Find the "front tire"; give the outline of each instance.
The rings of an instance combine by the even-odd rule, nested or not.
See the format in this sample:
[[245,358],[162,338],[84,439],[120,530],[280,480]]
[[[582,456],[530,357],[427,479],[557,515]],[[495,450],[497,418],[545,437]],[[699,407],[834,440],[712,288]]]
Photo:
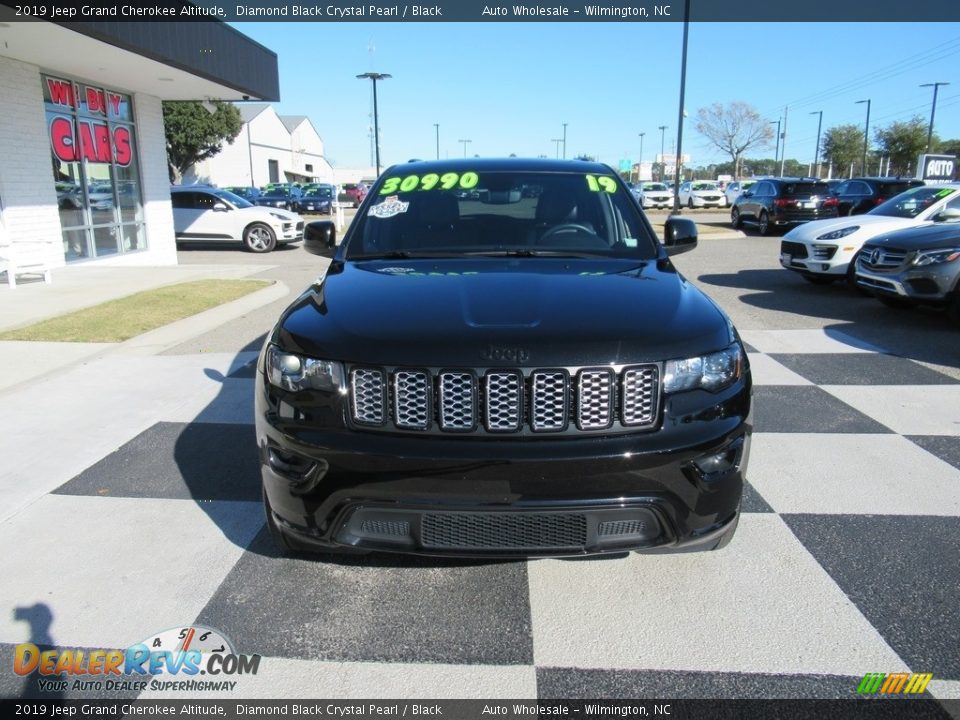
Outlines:
[[272,229],[264,223],[254,223],[246,228],[243,237],[243,242],[244,246],[248,251],[256,253],[265,253],[274,250],[276,246],[276,237]]
[[742,220],[738,209],[734,207],[731,211],[731,225],[733,229],[739,229],[742,225]]
[[688,209],[693,209],[694,205],[692,197],[688,198],[687,205]]

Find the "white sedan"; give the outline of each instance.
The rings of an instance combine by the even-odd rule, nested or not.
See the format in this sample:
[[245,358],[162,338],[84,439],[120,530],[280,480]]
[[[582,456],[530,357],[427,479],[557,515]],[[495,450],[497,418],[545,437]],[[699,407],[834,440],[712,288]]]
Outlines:
[[699,207],[726,207],[726,198],[717,183],[701,181],[689,181],[681,184],[679,190],[679,203],[690,208]]
[[652,207],[657,208],[661,207],[665,208],[673,206],[673,193],[665,184],[657,182],[642,182],[639,187],[638,198],[643,208],[648,208]]
[[866,240],[895,230],[939,222],[954,222],[960,219],[960,183],[941,185],[930,185],[913,188],[890,199],[865,214],[807,222],[792,229],[785,235],[781,244],[780,264],[785,268],[798,272],[807,280],[816,284],[827,284],[844,278],[855,287],[855,259]]

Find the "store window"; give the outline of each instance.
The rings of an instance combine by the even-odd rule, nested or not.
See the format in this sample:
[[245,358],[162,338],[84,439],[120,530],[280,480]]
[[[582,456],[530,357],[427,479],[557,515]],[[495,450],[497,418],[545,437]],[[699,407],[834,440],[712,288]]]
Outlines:
[[129,95],[67,79],[42,76],[48,134],[51,145],[52,168],[63,236],[64,255],[67,262],[103,257],[142,250],[146,248],[140,175],[136,147],[136,131]]

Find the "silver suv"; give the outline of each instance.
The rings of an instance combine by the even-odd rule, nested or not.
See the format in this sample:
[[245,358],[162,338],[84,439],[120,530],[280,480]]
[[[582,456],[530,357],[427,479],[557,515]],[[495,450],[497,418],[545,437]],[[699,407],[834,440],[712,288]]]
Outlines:
[[901,307],[919,304],[945,305],[952,320],[960,324],[960,210],[949,208],[941,211],[941,216],[948,214],[945,222],[906,229],[883,235],[866,242],[860,252],[856,267],[857,286],[867,289],[887,305]]

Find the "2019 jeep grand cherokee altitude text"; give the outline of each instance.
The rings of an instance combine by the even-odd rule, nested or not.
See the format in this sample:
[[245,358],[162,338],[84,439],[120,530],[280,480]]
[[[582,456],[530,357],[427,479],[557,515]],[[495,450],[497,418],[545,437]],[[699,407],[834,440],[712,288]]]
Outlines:
[[309,223],[304,248],[334,258],[327,272],[283,313],[260,354],[256,390],[256,421],[268,527],[285,550],[381,550],[434,555],[487,556],[558,556],[633,550],[707,550],[725,546],[736,528],[751,432],[751,376],[744,347],[726,314],[678,273],[668,256],[696,246],[696,225],[681,217],[668,220],[662,245],[629,190],[608,166],[577,161],[473,160],[408,163],[385,171],[337,248],[332,222]]

